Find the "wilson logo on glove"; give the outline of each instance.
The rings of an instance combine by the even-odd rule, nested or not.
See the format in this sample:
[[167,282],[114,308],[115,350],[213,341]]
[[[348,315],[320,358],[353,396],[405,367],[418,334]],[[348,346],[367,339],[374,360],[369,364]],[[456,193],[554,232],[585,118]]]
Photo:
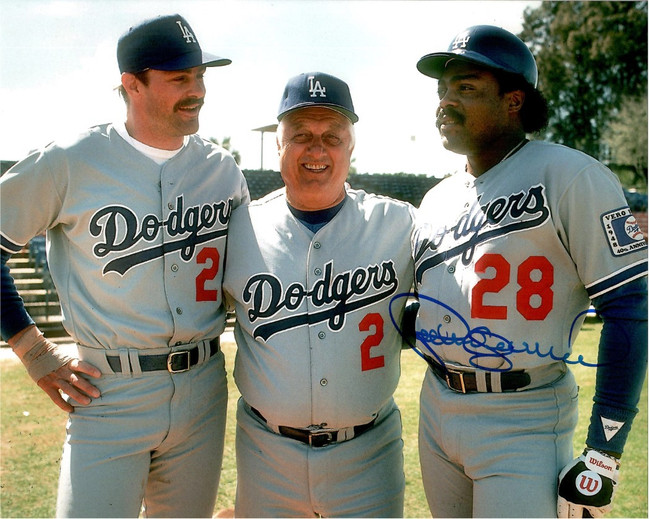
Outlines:
[[557,511],[558,518],[588,517],[599,518],[611,511],[613,497],[618,482],[619,470],[618,460],[594,449],[586,449],[581,456],[575,459],[562,470],[559,476]]
[[599,475],[592,471],[582,471],[576,479],[576,486],[580,493],[586,496],[592,496],[598,493],[603,486],[602,481]]
[[608,477],[613,478],[617,470],[616,465],[614,461],[603,457],[602,455],[594,451],[591,451],[587,454],[587,458],[590,465],[595,468],[603,469]]

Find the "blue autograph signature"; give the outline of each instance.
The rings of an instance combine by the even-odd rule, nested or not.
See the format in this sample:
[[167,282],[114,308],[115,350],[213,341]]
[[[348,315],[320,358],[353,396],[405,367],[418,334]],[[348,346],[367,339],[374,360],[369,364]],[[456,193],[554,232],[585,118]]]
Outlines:
[[[421,343],[428,353],[443,365],[444,362],[435,351],[435,346],[455,345],[463,348],[470,356],[469,362],[471,366],[488,371],[501,372],[512,370],[513,365],[509,355],[520,353],[535,355],[543,358],[548,357],[555,361],[563,361],[568,364],[579,365],[598,368],[598,364],[585,360],[583,355],[578,355],[576,359],[570,359],[571,352],[559,356],[555,354],[553,345],[545,352],[539,343],[531,344],[524,342],[520,345],[516,345],[506,337],[492,332],[489,328],[482,326],[472,329],[464,318],[456,311],[448,305],[434,298],[419,294],[417,298],[421,301],[428,301],[442,307],[455,316],[462,325],[464,334],[449,333],[443,330],[444,325],[440,324],[435,329],[415,331],[416,343]],[[397,294],[390,300],[389,311],[392,323],[399,332],[403,336],[400,324],[395,321],[392,306],[395,301],[402,298],[417,295],[409,292]],[[487,368],[480,360],[492,358],[501,359],[505,364],[498,368]],[[573,337],[573,332],[581,317],[593,311],[587,310],[577,315],[571,326],[569,337]],[[417,344],[408,344],[419,355],[424,358],[424,354],[418,349]]]

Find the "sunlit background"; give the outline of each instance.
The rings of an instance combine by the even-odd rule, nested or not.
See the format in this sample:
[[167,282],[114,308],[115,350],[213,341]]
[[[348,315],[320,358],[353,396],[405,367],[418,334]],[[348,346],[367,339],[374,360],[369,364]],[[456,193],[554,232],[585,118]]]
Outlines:
[[124,119],[124,105],[113,88],[120,83],[115,54],[118,37],[131,26],[145,18],[178,12],[187,19],[205,51],[232,59],[232,66],[210,69],[206,75],[207,97],[201,115],[200,134],[208,139],[230,137],[232,148],[240,152],[242,169],[278,169],[274,134],[252,131],[275,122],[276,111],[287,79],[302,72],[321,71],[335,75],[348,82],[360,121],[356,125],[357,142],[353,165],[359,173],[410,173],[442,176],[463,166],[464,158],[443,149],[433,123],[436,81],[419,74],[414,65],[423,54],[446,49],[456,33],[473,24],[495,24],[516,33],[520,31],[525,7],[537,7],[541,2],[499,1],[426,1],[190,0],[178,1],[156,0],[0,0],[0,160],[20,160],[30,151],[70,132],[76,132],[94,124]]

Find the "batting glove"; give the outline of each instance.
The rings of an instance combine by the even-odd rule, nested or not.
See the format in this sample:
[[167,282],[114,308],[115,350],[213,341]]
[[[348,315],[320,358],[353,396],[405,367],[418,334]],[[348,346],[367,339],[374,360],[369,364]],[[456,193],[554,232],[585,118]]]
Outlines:
[[618,480],[620,463],[618,459],[599,451],[592,449],[585,449],[582,455],[571,462],[560,472],[559,479],[557,511],[558,518],[588,517],[599,518],[611,511],[613,498]]

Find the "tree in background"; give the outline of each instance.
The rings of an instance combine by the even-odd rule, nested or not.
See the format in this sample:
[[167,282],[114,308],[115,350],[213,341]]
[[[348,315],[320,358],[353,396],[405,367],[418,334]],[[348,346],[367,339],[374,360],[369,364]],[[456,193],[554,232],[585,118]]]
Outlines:
[[[631,105],[636,102],[647,102],[647,65],[648,49],[647,2],[575,1],[545,1],[535,9],[527,8],[524,13],[523,29],[519,36],[528,44],[536,57],[539,70],[539,87],[548,100],[550,116],[546,138],[583,151],[602,161],[637,161],[640,156],[618,150],[619,143],[626,138],[620,135],[621,126],[629,125],[630,136],[644,130],[645,142],[638,147],[646,150],[644,170],[647,180],[647,107],[644,120],[634,122],[625,118],[639,115]],[[613,140],[613,134],[618,134],[619,140]]]
[[241,162],[241,156],[239,151],[232,149],[231,137],[227,136],[223,138],[221,144],[218,139],[214,137],[207,139],[214,144],[223,148],[230,152],[238,166]]
[[611,162],[617,165],[616,170],[624,186],[647,187],[648,167],[648,97],[646,89],[645,95],[633,98],[627,98],[623,101],[620,109],[610,122],[603,134],[603,143],[608,147],[608,154]]

